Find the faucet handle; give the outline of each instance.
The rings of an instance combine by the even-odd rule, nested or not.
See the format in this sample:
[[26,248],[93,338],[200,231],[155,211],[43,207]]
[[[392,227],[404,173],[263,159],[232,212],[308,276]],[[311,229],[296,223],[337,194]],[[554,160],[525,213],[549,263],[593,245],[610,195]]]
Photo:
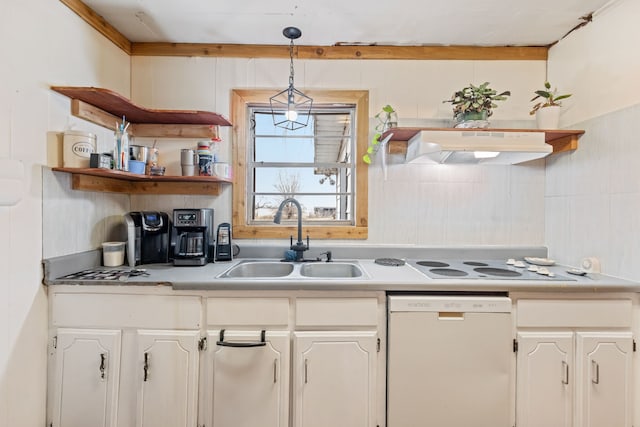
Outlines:
[[327,252],[322,252],[317,258],[318,261],[321,261],[321,257],[324,255],[326,255],[326,262],[331,262],[332,260],[332,252],[330,251],[325,251]]

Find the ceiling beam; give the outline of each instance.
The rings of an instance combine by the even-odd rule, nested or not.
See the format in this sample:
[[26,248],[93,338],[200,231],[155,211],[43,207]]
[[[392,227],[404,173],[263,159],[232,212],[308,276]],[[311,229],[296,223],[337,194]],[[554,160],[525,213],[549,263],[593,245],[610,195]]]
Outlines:
[[[548,52],[548,47],[508,46],[407,46],[373,45],[301,46],[294,46],[296,59],[324,59],[397,60],[547,60]],[[131,56],[163,56],[186,57],[263,58],[289,58],[289,45],[249,45],[227,44],[187,43],[143,43],[133,42],[131,46]]]
[[[376,45],[302,46],[295,46],[296,58],[301,59],[365,60],[548,60],[548,46],[410,46]],[[289,45],[254,45],[195,43],[152,43],[132,42],[102,17],[80,0],[58,0],[77,14],[90,25],[130,56],[214,57],[235,58],[289,58]]]
[[60,2],[64,4],[72,10],[92,27],[125,52],[131,56],[131,48],[132,43],[122,34],[102,17],[80,0],[60,0]]

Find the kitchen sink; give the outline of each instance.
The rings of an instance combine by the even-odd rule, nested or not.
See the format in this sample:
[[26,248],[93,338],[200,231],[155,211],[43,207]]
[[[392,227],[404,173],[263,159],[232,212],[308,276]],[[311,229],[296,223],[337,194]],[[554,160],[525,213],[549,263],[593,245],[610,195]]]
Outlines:
[[224,272],[217,276],[218,278],[237,279],[278,279],[278,278],[290,280],[321,279],[346,279],[363,278],[367,276],[357,262],[353,261],[323,262],[285,262],[274,260],[244,260],[233,266]]
[[219,276],[222,278],[260,278],[283,277],[290,275],[294,269],[294,265],[290,263],[275,261],[244,261],[234,266]]
[[315,263],[303,265],[300,269],[300,275],[307,277],[340,278],[348,278],[361,277],[363,274],[359,266],[354,263],[340,262],[332,262],[330,263]]

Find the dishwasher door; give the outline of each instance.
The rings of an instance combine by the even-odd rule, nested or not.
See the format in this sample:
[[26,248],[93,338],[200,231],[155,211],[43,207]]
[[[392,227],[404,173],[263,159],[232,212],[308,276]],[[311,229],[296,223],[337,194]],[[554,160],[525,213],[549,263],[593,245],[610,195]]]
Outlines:
[[511,300],[507,297],[461,296],[388,296],[387,427],[412,427],[423,426],[446,427],[510,427],[512,423],[511,375],[513,360],[511,310]]

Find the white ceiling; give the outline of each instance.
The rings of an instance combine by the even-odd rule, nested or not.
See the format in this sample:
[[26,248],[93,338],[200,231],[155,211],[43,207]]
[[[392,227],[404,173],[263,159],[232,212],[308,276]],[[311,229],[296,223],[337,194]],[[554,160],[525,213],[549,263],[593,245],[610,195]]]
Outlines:
[[534,46],[548,45],[560,39],[573,28],[582,22],[581,17],[596,11],[613,0],[328,0],[84,0],[85,3],[133,42],[219,43],[224,44],[288,44],[289,40],[282,35],[282,29],[288,26],[296,26],[302,30],[302,37],[295,41],[296,45],[375,44],[384,45],[431,45]]

